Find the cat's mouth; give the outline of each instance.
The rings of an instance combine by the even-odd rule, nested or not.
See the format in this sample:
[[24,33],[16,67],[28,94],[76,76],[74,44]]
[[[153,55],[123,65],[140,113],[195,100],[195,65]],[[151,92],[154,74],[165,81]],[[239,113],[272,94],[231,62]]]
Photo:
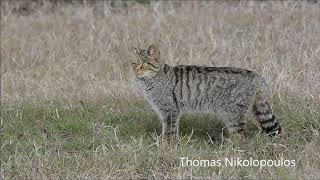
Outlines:
[[142,69],[138,69],[137,71],[136,69],[136,73],[139,75],[143,75],[144,73]]

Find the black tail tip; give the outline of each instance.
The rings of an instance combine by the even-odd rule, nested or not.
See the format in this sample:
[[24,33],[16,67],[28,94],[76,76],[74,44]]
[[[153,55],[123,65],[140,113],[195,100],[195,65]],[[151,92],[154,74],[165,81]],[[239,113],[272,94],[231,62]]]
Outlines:
[[263,129],[266,134],[271,137],[275,137],[280,134],[282,133],[282,129],[281,125],[277,122],[274,126],[269,128]]

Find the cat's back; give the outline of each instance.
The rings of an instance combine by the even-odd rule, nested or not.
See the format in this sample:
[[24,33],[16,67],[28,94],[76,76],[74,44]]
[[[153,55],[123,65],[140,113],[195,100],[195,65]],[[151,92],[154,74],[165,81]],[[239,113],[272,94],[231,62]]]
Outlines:
[[252,71],[245,69],[233,67],[212,67],[200,66],[196,66],[178,65],[180,66],[171,67],[171,76],[174,76],[175,83],[181,83],[181,84],[185,83],[186,87],[188,87],[188,85],[197,84],[199,85],[204,84],[208,86],[212,83],[215,83],[221,85],[230,83],[236,81],[238,81],[234,83],[248,83],[254,80],[264,81],[264,79],[258,74]]
[[252,71],[240,68],[230,67],[216,67],[194,66],[178,65],[180,66],[171,67],[170,73],[173,78],[171,78],[174,98],[181,109],[204,110],[215,108],[212,106],[219,106],[240,100],[249,103],[251,97],[257,90],[265,85],[264,79],[258,74]]

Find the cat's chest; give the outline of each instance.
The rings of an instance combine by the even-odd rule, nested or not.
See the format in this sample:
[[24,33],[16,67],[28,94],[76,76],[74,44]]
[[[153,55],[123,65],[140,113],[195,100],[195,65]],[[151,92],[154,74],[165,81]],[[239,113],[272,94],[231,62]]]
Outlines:
[[152,106],[153,107],[157,109],[163,109],[163,108],[172,110],[177,108],[176,106],[176,102],[174,101],[173,90],[170,84],[164,83],[160,84],[154,84],[153,86],[147,85],[149,86],[145,86],[145,91],[144,89],[145,95],[145,97]]
[[165,90],[164,92],[162,87],[164,86],[161,83],[157,82],[153,82],[151,83],[144,83],[143,87],[144,91],[147,96],[152,96],[159,95],[165,93]]
[[168,98],[169,95],[172,94],[172,89],[169,84],[163,81],[154,81],[150,82],[145,82],[143,86],[144,92],[148,99],[164,99]]

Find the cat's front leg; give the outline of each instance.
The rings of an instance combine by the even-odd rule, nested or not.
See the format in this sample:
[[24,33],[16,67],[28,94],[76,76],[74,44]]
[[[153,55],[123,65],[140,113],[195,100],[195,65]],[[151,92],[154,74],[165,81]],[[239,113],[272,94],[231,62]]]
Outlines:
[[179,118],[180,112],[175,110],[173,111],[163,111],[161,112],[162,116],[162,138],[168,142],[173,145],[175,145],[178,143],[179,131]]

